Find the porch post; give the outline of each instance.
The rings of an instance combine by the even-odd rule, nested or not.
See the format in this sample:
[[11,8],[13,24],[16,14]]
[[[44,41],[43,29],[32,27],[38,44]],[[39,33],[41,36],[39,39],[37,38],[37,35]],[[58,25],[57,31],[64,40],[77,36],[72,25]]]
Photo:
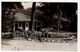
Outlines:
[[35,30],[37,30],[37,22],[35,22]]
[[13,30],[15,33],[15,23],[14,21],[14,26]]
[[26,28],[26,21],[25,23],[25,30]]

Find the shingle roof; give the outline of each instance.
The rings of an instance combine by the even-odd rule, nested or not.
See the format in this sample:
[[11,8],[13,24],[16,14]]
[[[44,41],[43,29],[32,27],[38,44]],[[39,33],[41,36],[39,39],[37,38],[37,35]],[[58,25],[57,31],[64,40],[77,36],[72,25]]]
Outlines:
[[31,17],[27,15],[25,15],[21,13],[16,13],[14,21],[32,21],[30,20],[31,18]]
[[[19,12],[17,13],[16,14],[14,20],[15,21],[31,21],[31,16],[30,15],[26,15],[20,12]],[[37,22],[42,22],[39,20],[35,19],[35,16],[33,20]]]

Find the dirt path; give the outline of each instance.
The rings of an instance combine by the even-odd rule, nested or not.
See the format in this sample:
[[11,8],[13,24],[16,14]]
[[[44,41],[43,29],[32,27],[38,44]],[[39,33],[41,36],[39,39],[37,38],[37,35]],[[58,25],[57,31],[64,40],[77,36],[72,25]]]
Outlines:
[[3,40],[2,43],[1,47],[3,51],[4,50],[8,50],[13,51],[11,50],[16,51],[27,51],[25,50],[30,51],[76,51],[77,49],[77,43],[58,43],[44,42],[37,42],[33,41],[19,40],[6,40],[8,41]]

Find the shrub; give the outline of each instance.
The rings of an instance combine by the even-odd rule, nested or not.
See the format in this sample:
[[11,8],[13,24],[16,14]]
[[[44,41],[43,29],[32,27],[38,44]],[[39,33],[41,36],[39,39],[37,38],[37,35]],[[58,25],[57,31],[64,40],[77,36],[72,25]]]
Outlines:
[[3,33],[1,37],[3,39],[9,39],[13,38],[13,37],[12,33],[6,32],[7,33]]

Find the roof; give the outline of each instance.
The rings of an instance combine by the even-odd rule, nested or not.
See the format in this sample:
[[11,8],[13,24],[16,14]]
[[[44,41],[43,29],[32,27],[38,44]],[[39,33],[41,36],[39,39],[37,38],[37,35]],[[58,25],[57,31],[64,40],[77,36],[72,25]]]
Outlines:
[[66,21],[68,21],[68,19],[64,18],[61,17],[61,20]]
[[[14,21],[31,21],[31,16],[23,14],[24,13],[18,13],[20,12],[16,13]],[[35,19],[34,19],[34,21],[39,21]]]
[[14,21],[30,21],[30,16],[22,14],[23,13],[16,13]]
[[[66,22],[68,22],[68,19],[63,17],[60,17],[60,20]],[[52,17],[55,19],[59,19],[58,15],[56,15]]]

